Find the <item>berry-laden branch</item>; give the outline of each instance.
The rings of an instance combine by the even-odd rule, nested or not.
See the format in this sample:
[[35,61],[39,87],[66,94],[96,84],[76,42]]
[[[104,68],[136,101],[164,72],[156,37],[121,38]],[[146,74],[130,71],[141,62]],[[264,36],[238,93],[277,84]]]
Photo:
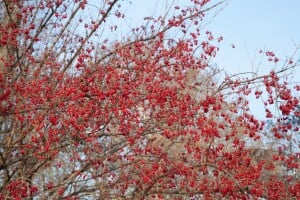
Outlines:
[[[168,12],[161,16],[145,16],[143,25],[132,28],[122,39],[117,37],[120,25],[128,20],[125,10],[128,2],[115,0],[96,1],[88,0],[41,0],[37,1],[5,1],[1,3],[0,48],[0,199],[233,199],[296,199],[299,195],[299,136],[299,86],[288,82],[291,75],[290,71],[296,70],[299,64],[289,60],[281,69],[276,65],[280,61],[271,50],[265,52],[267,60],[275,65],[274,70],[264,74],[235,74],[230,77],[221,74],[221,70],[212,66],[212,61],[219,51],[218,45],[223,39],[200,27],[207,19],[206,15],[228,2],[224,1],[193,0],[169,4]],[[249,106],[251,95],[262,100],[268,121],[256,119]]]

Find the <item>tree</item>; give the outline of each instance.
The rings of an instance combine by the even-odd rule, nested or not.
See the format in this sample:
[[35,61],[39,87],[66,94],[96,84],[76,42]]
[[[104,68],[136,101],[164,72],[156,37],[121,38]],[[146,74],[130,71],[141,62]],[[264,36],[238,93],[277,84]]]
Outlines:
[[[295,69],[299,63],[289,62],[282,68],[265,75],[248,78],[238,76],[226,77],[223,81],[218,78],[219,71],[209,64],[218,51],[217,44],[223,39],[200,29],[199,25],[205,18],[206,13],[221,6],[225,2],[190,1],[185,7],[171,4],[164,16],[146,17],[144,25],[132,29],[131,34],[121,40],[110,36],[118,31],[117,21],[126,17],[121,8],[126,2],[118,0],[107,0],[102,2],[58,0],[41,1],[3,0],[1,4],[0,47],[0,98],[1,102],[0,117],[1,126],[0,145],[0,199],[86,199],[200,199],[255,199],[259,198],[274,199],[299,198],[299,176],[277,175],[275,170],[278,158],[291,169],[299,169],[299,153],[295,152],[287,156],[275,152],[270,159],[259,159],[247,143],[260,143],[264,122],[258,120],[249,112],[247,96],[252,93],[251,88],[260,83],[265,87],[268,98],[266,106],[277,101],[279,113],[284,116],[294,111],[299,103],[297,95],[298,85],[293,92],[289,82],[282,82],[283,73]],[[274,136],[279,139],[285,137],[285,132],[273,129]],[[271,62],[279,62],[273,52],[265,52]],[[259,98],[262,92],[258,90],[252,92]],[[267,109],[268,118],[273,114]],[[294,142],[299,144],[299,136]],[[177,37],[171,35],[178,31]]]

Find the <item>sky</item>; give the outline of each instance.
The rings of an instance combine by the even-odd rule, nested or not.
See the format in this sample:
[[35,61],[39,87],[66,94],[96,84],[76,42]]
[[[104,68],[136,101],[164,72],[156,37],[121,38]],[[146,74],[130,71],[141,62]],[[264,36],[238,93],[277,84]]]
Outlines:
[[[220,50],[215,61],[219,67],[229,71],[233,74],[248,71],[256,71],[262,74],[271,70],[275,67],[280,68],[284,62],[278,64],[279,66],[265,62],[261,62],[263,55],[259,54],[259,50],[271,50],[283,61],[290,57],[300,45],[300,28],[299,24],[300,14],[300,1],[298,0],[232,0],[228,4],[211,22],[208,27],[212,32],[222,34],[224,41],[220,46]],[[262,120],[265,116],[264,108],[261,101],[251,98],[250,101],[250,108],[255,115]],[[293,82],[300,82],[300,67],[294,72]],[[300,51],[295,55],[295,59],[300,59]],[[233,43],[236,48],[231,48]]]
[[[300,14],[300,0],[288,0],[284,1],[280,0],[231,0],[228,4],[212,21],[208,27],[214,32],[222,34],[226,41],[221,45],[218,59],[218,63],[224,67],[233,67],[234,71],[243,71],[243,69],[251,67],[260,67],[254,61],[254,66],[250,66],[255,58],[258,57],[257,53],[260,49],[265,50],[272,50],[279,58],[284,59],[290,56],[300,44],[300,28],[299,24]],[[234,49],[230,48],[230,44],[234,43],[236,48]]]
[[[290,56],[300,44],[300,0],[228,0],[228,4],[213,18],[209,15],[204,22],[208,24],[204,28],[211,31],[216,35],[222,35],[225,39],[220,45],[220,51],[216,59],[217,64],[221,67],[235,72],[242,71],[251,67],[257,67],[253,61],[259,50],[271,50],[275,52],[278,57],[284,59]],[[153,15],[157,15],[166,11],[166,0],[132,0],[130,5],[128,4],[126,10],[127,24],[122,28],[126,30],[126,26],[133,26],[138,23],[142,23],[143,16]],[[187,2],[190,0],[181,0],[180,2]],[[233,43],[236,48],[231,48]],[[212,2],[218,2],[218,0],[212,0]]]
[[[269,50],[274,52],[278,58],[284,61],[291,56],[300,45],[300,0],[228,0],[227,4],[222,10],[218,9],[210,13],[205,20],[204,31],[208,30],[217,36],[223,36],[224,40],[219,46],[220,50],[213,62],[220,68],[231,74],[254,71],[260,74],[268,72],[276,67],[278,70],[283,64],[283,62],[277,64],[277,66],[264,61],[264,56],[258,52],[261,50],[265,51]],[[166,0],[132,0],[130,5],[126,8],[127,23],[122,25],[123,30],[138,23],[142,23],[143,16],[156,15],[166,12]],[[264,108],[261,101],[257,101],[253,98],[250,102],[250,108],[258,118],[264,118]],[[300,82],[300,68],[294,72],[293,82]],[[300,59],[300,51],[293,57],[297,60]],[[183,4],[189,0],[181,0]],[[233,43],[236,48],[231,48]],[[216,0],[212,0],[212,2],[219,2]]]

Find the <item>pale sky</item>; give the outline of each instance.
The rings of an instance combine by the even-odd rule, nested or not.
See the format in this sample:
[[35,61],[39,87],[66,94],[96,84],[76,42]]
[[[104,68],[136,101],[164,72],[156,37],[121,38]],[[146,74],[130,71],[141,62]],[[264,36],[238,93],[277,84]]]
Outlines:
[[[220,50],[215,62],[222,68],[233,73],[249,71],[257,71],[261,73],[267,72],[276,67],[278,70],[284,63],[280,63],[276,66],[267,62],[261,62],[263,56],[257,52],[261,49],[273,51],[280,59],[284,60],[288,57],[292,56],[297,47],[300,47],[300,28],[299,24],[300,14],[300,0],[295,0],[231,0],[226,8],[214,18],[208,27],[212,32],[222,34],[226,40],[220,45]],[[250,107],[252,111],[258,118],[264,118],[264,108],[262,102],[252,98],[250,100]],[[300,83],[300,68],[298,67],[295,71],[292,81]],[[300,59],[300,51],[295,55],[295,59]],[[236,48],[230,47],[233,42]]]
[[[259,73],[265,73],[276,67],[277,69],[281,67],[282,63],[276,65],[265,62],[261,62],[265,57],[258,53],[261,50],[273,50],[277,57],[284,60],[292,55],[298,45],[300,48],[300,0],[229,0],[227,6],[213,18],[214,11],[204,20],[207,24],[204,31],[209,30],[217,36],[223,36],[224,40],[219,46],[220,50],[213,62],[223,69],[232,74],[248,71],[256,71]],[[126,25],[122,25],[124,30],[129,26],[133,26],[137,23],[142,23],[143,16],[158,15],[165,12],[166,4],[164,0],[131,0],[132,4],[128,5],[126,15],[128,18]],[[251,101],[250,108],[258,118],[264,118],[264,109],[261,101]],[[300,82],[300,69],[296,69],[293,82]],[[295,56],[296,59],[300,59],[300,51]],[[182,0],[177,2],[185,3],[190,1],[189,0]],[[231,48],[233,43],[236,48]],[[212,2],[219,2],[216,0],[212,0]]]
[[[225,42],[221,44],[221,48],[218,59],[218,64],[226,68],[226,65],[235,65],[230,67],[232,67],[239,71],[249,67],[257,54],[260,49],[271,50],[275,52],[279,57],[284,59],[286,56],[290,56],[300,44],[300,28],[299,24],[300,14],[300,0],[294,0],[231,0],[222,12],[213,20],[209,26],[213,32],[221,34],[225,37]],[[236,49],[229,48],[231,43],[235,43]]]
[[[205,30],[207,29],[217,36],[222,35],[225,39],[220,45],[220,51],[215,61],[220,67],[233,72],[240,72],[251,69],[261,68],[258,63],[259,57],[258,52],[260,49],[265,50],[272,50],[279,58],[284,59],[290,56],[300,44],[300,0],[229,0],[227,6],[213,18],[209,15],[204,22],[207,23]],[[130,26],[134,26],[138,23],[142,24],[144,16],[164,14],[166,7],[166,2],[172,1],[160,0],[131,0],[132,3],[125,6],[127,20],[127,24],[122,24],[121,30],[125,30]],[[178,2],[184,4],[190,0],[179,0]],[[235,44],[235,49],[231,48],[232,44]],[[212,2],[218,2],[218,0],[212,0]],[[297,57],[300,58],[299,52]],[[215,12],[210,13],[215,15]]]

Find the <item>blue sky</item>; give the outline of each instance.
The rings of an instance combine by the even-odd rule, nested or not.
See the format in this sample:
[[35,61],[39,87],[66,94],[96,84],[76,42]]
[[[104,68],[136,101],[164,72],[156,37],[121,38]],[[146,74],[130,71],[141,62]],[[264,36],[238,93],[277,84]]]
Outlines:
[[[300,0],[228,0],[227,6],[213,18],[208,15],[204,23],[208,23],[204,28],[212,31],[216,35],[222,35],[224,40],[220,47],[220,51],[215,61],[218,66],[233,73],[259,69],[263,71],[258,63],[259,57],[258,52],[260,49],[265,50],[271,50],[275,52],[278,57],[284,59],[290,56],[300,44]],[[127,24],[122,24],[121,30],[125,30],[129,27],[133,27],[138,23],[142,23],[143,16],[156,15],[162,14],[166,12],[166,2],[172,2],[165,0],[133,0],[125,6],[127,20]],[[190,0],[177,0],[177,2],[184,4]],[[235,44],[235,49],[231,48],[232,44]],[[212,0],[213,3],[219,0]],[[299,53],[297,58],[300,58]],[[215,14],[213,11],[211,14]]]
[[[298,45],[300,48],[300,0],[229,0],[223,10],[214,17],[215,11],[208,15],[205,21],[205,30],[209,30],[217,36],[223,35],[224,40],[220,45],[220,50],[213,62],[230,74],[234,74],[242,72],[254,71],[260,73],[265,73],[273,69],[282,67],[282,62],[276,65],[260,61],[264,60],[262,54],[258,54],[259,50],[273,50],[277,57],[284,60],[292,55]],[[124,30],[130,26],[134,26],[138,23],[142,23],[143,16],[156,15],[163,14],[166,10],[166,0],[132,0],[131,6],[128,4],[126,15],[128,18],[127,23],[120,28]],[[264,118],[264,109],[261,101],[255,101],[254,99],[249,103],[252,110],[257,117]],[[292,82],[300,82],[300,69],[296,69]],[[296,59],[300,59],[300,51],[296,55]],[[189,0],[182,0],[177,2],[185,3]],[[233,43],[236,48],[231,48]],[[219,2],[216,0],[212,0],[212,2]]]
[[[211,22],[207,27],[214,33],[223,35],[225,40],[220,46],[220,50],[215,61],[218,66],[225,69],[233,74],[248,71],[256,71],[259,73],[265,73],[276,67],[277,69],[281,67],[283,63],[276,65],[261,61],[265,57],[258,53],[259,49],[273,51],[280,59],[284,60],[288,57],[292,56],[297,47],[300,47],[300,28],[299,24],[300,14],[300,0],[288,0],[284,1],[278,0],[232,0]],[[253,113],[259,118],[264,118],[264,108],[262,102],[254,98],[250,98],[250,107]],[[293,79],[291,81],[300,83],[300,68],[295,70]],[[295,59],[300,59],[300,51],[295,55]],[[236,48],[230,47],[233,42]]]
[[[273,50],[280,58],[284,59],[292,54],[296,48],[297,45],[300,45],[300,28],[299,24],[300,14],[300,0],[288,0],[284,1],[280,0],[231,0],[225,9],[214,18],[208,27],[215,33],[222,34],[225,39],[224,43],[221,45],[221,49],[217,60],[219,65],[225,68],[228,67],[235,69],[234,71],[243,71],[244,69],[252,67],[256,68],[261,66],[255,66],[255,62],[253,67],[251,62],[258,56],[257,51],[261,50]],[[237,47],[234,49],[230,48],[232,42]]]

